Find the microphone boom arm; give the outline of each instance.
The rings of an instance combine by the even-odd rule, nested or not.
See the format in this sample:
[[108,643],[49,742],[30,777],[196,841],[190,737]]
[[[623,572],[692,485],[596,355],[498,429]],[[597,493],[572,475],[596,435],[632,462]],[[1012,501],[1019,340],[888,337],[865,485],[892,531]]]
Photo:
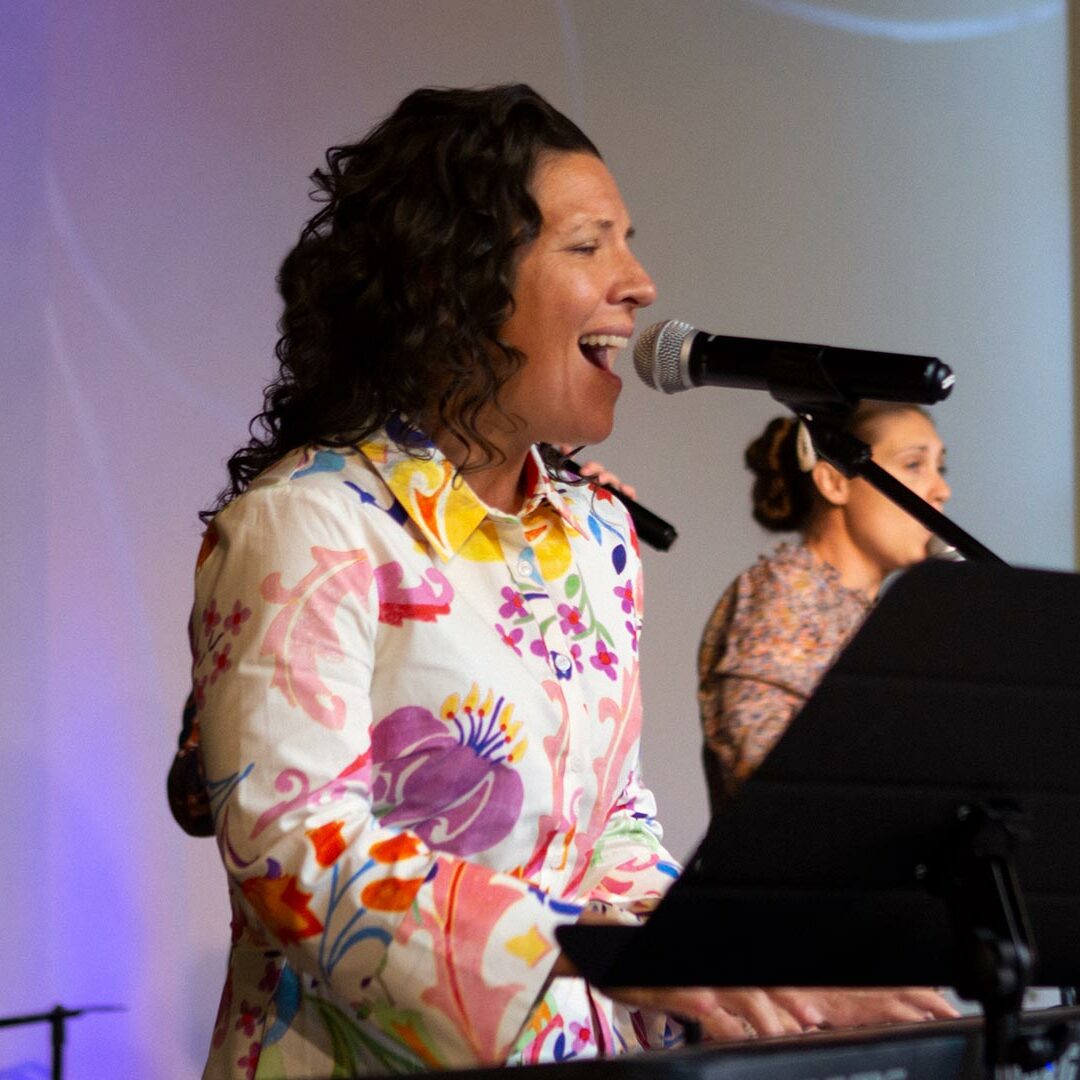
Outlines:
[[859,476],[934,533],[954,547],[967,559],[1001,563],[1005,561],[872,460],[870,446],[832,421],[828,412],[815,416],[806,406],[784,401],[806,425],[819,456],[831,464],[849,478]]

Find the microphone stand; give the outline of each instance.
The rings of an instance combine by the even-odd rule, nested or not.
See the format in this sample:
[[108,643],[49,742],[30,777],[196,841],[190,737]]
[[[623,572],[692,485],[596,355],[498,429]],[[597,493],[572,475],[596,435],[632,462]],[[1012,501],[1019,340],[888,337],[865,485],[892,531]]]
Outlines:
[[35,1014],[0,1018],[0,1028],[48,1022],[51,1027],[51,1039],[52,1055],[51,1076],[52,1080],[62,1080],[63,1072],[63,1049],[65,1038],[65,1020],[93,1012],[106,1012],[125,1011],[125,1007],[112,1005],[94,1006],[72,1009],[58,1005],[48,1012]]
[[828,408],[824,412],[799,403],[784,401],[806,425],[818,455],[849,478],[859,476],[921,523],[929,530],[955,548],[967,559],[1000,563],[1005,561],[873,461],[870,446],[842,428],[841,424],[847,413]]

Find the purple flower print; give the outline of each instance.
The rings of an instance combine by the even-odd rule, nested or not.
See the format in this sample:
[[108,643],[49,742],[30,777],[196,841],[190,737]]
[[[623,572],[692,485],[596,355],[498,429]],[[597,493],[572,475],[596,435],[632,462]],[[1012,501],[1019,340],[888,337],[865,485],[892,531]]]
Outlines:
[[589,1046],[592,1040],[592,1035],[591,1030],[587,1025],[583,1025],[575,1021],[570,1021],[569,1028],[570,1033],[573,1038],[572,1050],[574,1054],[580,1053],[585,1047]]
[[565,604],[560,604],[557,609],[560,619],[560,628],[565,635],[572,636],[579,636],[584,633],[585,629],[580,611],[577,607]]
[[626,620],[625,626],[630,636],[632,649],[636,653],[638,649],[638,632],[637,625],[631,620]]
[[623,612],[628,614],[632,612],[634,608],[634,598],[632,582],[628,579],[624,586],[616,586],[613,593],[622,600],[622,608]]
[[596,652],[590,659],[590,663],[598,670],[604,672],[612,681],[616,680],[615,665],[618,659],[616,654],[599,636],[596,641]]
[[580,673],[584,671],[584,666],[581,660],[582,652],[581,645],[575,642],[571,645],[570,652],[576,670]]
[[233,606],[232,612],[223,619],[223,630],[235,635],[239,634],[241,625],[251,616],[251,609],[242,606],[241,601],[237,599]]
[[548,657],[548,651],[544,643],[541,639],[537,638],[530,643],[530,652],[546,660]]
[[372,733],[373,776],[372,791],[375,812],[383,825],[412,830],[431,847],[464,857],[491,848],[508,836],[517,822],[523,802],[524,788],[520,776],[511,766],[524,747],[513,744],[521,723],[511,721],[513,706],[489,693],[482,702],[475,687],[461,703],[454,694],[444,703],[441,719],[421,706],[408,706],[393,711],[375,724]]
[[519,627],[513,628],[509,631],[505,630],[501,624],[495,624],[495,628],[501,637],[504,643],[510,647],[519,656],[523,655],[518,645],[522,638],[524,633],[523,629]]
[[499,615],[505,619],[526,617],[528,613],[522,595],[517,591],[509,587],[503,587],[500,592],[505,601],[499,609]]

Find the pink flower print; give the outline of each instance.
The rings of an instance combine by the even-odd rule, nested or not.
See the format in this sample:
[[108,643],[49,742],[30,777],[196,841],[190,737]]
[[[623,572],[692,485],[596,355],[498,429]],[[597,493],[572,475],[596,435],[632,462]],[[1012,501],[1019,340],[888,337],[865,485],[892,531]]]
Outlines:
[[506,631],[501,624],[495,624],[495,629],[500,635],[504,643],[513,649],[518,656],[522,655],[521,651],[518,647],[518,642],[520,642],[524,633],[523,629],[519,627]]
[[252,1042],[246,1055],[238,1059],[236,1064],[245,1069],[245,1074],[246,1080],[254,1080],[255,1074],[258,1064],[260,1054],[261,1046],[259,1042]]
[[229,655],[231,648],[231,644],[226,644],[220,651],[213,654],[212,661],[212,671],[209,678],[211,686],[215,683],[218,677],[228,670],[232,665]]
[[638,629],[636,624],[631,620],[627,620],[625,626],[630,636],[632,649],[636,653],[638,649]]
[[223,629],[228,632],[234,635],[238,635],[241,625],[251,616],[251,609],[246,607],[242,607],[240,600],[236,600],[231,613],[224,617]]
[[558,613],[561,617],[560,622],[560,627],[563,633],[569,636],[581,636],[585,631],[580,610],[576,607],[565,604],[560,604],[557,609]]
[[242,1030],[247,1037],[252,1038],[255,1033],[256,1022],[262,1015],[262,1008],[258,1005],[252,1005],[245,999],[242,1003],[240,1009],[240,1015],[235,1024],[235,1030]]
[[499,609],[500,616],[505,619],[527,617],[528,613],[522,595],[517,591],[509,587],[503,587],[500,592],[505,601]]
[[573,1038],[572,1051],[576,1054],[591,1044],[592,1040],[592,1033],[590,1028],[575,1021],[570,1021],[569,1028],[570,1033]]
[[548,653],[545,644],[541,639],[537,638],[530,643],[530,652],[546,660],[548,657]]
[[615,664],[619,660],[614,652],[599,636],[596,641],[596,648],[595,655],[589,658],[591,663],[597,670],[604,672],[612,681],[616,680]]
[[582,651],[581,645],[575,642],[571,645],[570,654],[576,669],[579,673],[583,672],[584,666],[581,659]]
[[632,612],[634,608],[634,598],[632,582],[628,579],[624,586],[616,586],[613,593],[622,600],[622,608],[624,612],[628,614]]
[[221,616],[216,607],[216,599],[212,598],[202,615],[202,619],[205,635],[208,637],[212,634],[214,629],[221,621]]

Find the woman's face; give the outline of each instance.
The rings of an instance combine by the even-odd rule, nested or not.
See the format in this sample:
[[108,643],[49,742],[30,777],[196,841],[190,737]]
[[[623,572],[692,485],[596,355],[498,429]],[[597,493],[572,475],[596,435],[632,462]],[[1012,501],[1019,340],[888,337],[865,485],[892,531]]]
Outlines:
[[522,448],[536,442],[578,445],[600,442],[610,434],[622,381],[614,370],[616,357],[633,333],[636,309],[654,302],[656,287],[630,249],[631,228],[629,216],[612,175],[598,158],[586,153],[550,153],[540,157],[530,189],[543,217],[539,234],[521,253],[515,272],[513,312],[501,330],[500,339],[525,353],[526,363],[505,385],[500,399],[507,413],[525,420],[525,428],[512,434]]
[[[952,493],[944,477],[945,448],[930,420],[915,410],[886,414],[876,420],[871,445],[873,460],[940,511]],[[851,481],[845,513],[849,532],[859,549],[886,574],[915,564],[925,558],[931,534],[919,523],[862,479]]]

